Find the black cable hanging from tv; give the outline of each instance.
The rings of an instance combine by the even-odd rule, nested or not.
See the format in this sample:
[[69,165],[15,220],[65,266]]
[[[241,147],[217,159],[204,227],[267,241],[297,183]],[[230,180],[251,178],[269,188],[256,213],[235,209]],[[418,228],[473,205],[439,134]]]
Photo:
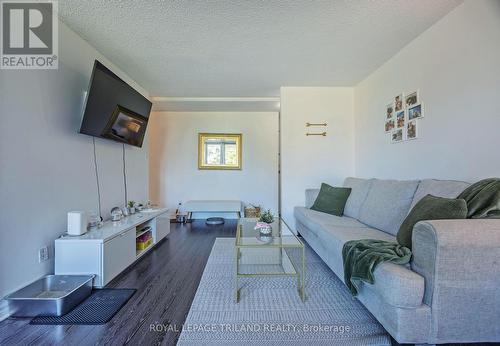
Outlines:
[[94,167],[95,171],[97,188],[98,202],[98,210],[99,218],[102,222],[101,204],[100,187],[99,178],[97,161],[96,148],[95,137],[92,137],[93,141],[93,149]]
[[125,152],[125,144],[122,144],[123,152],[123,171],[124,185],[124,189],[125,195],[124,193],[125,201],[125,207],[127,207],[127,202],[128,198],[127,193],[127,186],[126,169]]

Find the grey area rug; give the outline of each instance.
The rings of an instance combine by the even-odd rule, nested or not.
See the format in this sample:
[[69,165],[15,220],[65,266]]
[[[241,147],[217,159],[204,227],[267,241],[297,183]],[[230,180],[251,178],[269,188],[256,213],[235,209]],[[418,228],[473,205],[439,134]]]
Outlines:
[[[234,238],[218,238],[214,245],[177,345],[359,345],[390,345],[390,337],[372,315],[351,295],[346,287],[310,248],[306,248],[306,301],[302,302],[297,292],[297,282],[295,278],[250,278],[240,279],[240,303],[234,303]],[[292,259],[296,257],[291,253]]]

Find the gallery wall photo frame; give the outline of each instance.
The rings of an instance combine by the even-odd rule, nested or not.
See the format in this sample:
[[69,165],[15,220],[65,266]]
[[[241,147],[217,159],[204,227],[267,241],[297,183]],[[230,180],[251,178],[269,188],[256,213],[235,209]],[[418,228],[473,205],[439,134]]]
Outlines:
[[406,127],[405,126],[405,124],[407,120],[406,112],[403,108],[403,110],[397,112],[396,115],[396,124],[395,128],[397,129]]
[[419,89],[416,90],[405,94],[404,99],[404,104],[405,108],[409,108],[421,102],[420,97],[420,93]]
[[419,138],[419,128],[420,124],[418,118],[414,120],[408,121],[405,127],[406,136],[406,140],[414,140]]
[[394,111],[397,112],[398,112],[405,109],[404,97],[404,93],[402,93],[394,97]]
[[408,107],[408,121],[412,121],[412,120],[424,118],[424,104],[421,102]]
[[395,113],[394,110],[394,102],[392,102],[386,105],[386,120],[392,119],[393,118]]
[[388,133],[392,132],[396,127],[396,121],[394,117],[385,121],[385,132]]
[[400,129],[396,129],[391,132],[391,143],[393,144],[403,142],[405,139],[405,128],[398,128]]

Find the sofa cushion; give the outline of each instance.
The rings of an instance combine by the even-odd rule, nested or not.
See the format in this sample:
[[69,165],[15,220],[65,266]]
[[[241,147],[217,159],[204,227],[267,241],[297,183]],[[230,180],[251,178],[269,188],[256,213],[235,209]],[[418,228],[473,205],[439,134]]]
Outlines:
[[[303,207],[296,207],[295,213],[299,230],[306,240],[342,281],[344,281],[344,274],[342,252],[343,245],[348,241],[359,239],[379,239],[389,241],[396,241],[394,236],[358,223],[354,219],[346,217],[335,217],[327,214],[315,212]],[[396,265],[392,263],[380,263],[374,272],[375,281],[373,285],[362,283],[360,293],[361,297],[366,290],[373,292],[388,304],[393,306],[411,308],[421,306],[424,293],[424,282],[423,277],[404,266]],[[315,222],[312,229],[311,222]],[[337,225],[327,223],[331,222]]]
[[402,223],[406,217],[410,208],[414,195],[420,181],[409,181],[383,180],[373,179],[368,195],[360,210],[359,220],[366,224],[391,234],[396,235]]
[[421,181],[416,191],[411,205],[410,210],[424,197],[429,194],[438,197],[451,198],[455,198],[468,187],[471,185],[466,182],[459,181],[443,180],[439,180],[427,179]]
[[[296,207],[295,211],[298,227],[307,241],[343,282],[344,274],[342,252],[343,246],[347,241],[361,239],[377,239],[389,241],[396,241],[395,237],[387,233],[369,227],[352,218],[346,217],[338,217],[318,212],[302,207]],[[423,277],[404,266],[396,265],[392,263],[380,263],[374,272],[375,281],[373,285],[364,283],[361,285],[360,296],[367,290],[371,291],[385,301],[389,305],[406,308],[413,308],[421,306],[425,289]]]
[[303,207],[294,207],[294,214],[295,218],[305,226],[309,228],[313,231],[315,231],[319,228],[321,228],[325,225],[334,225],[344,227],[368,227],[357,220],[349,217],[341,217],[321,212],[316,211]]
[[315,230],[316,235],[329,253],[330,259],[329,263],[331,268],[340,279],[343,280],[344,274],[342,251],[344,245],[347,241],[363,239],[377,239],[389,241],[395,241],[395,237],[384,232],[371,228],[365,226],[361,227],[351,227],[327,224],[326,224]]
[[360,210],[362,205],[365,201],[369,191],[371,184],[372,180],[349,177],[345,179],[343,186],[351,188],[351,193],[346,203],[344,211],[344,215],[354,218],[358,219]]
[[372,291],[386,303],[392,306],[404,308],[415,308],[420,307],[423,303],[423,299],[425,288],[425,282],[424,277],[413,271],[407,267],[388,262],[385,262],[378,265],[374,272],[374,284],[362,282],[358,295],[365,295],[367,291]]
[[346,202],[351,192],[351,188],[341,187],[333,187],[325,183],[322,183],[320,191],[314,203],[311,208],[313,210],[322,212],[338,216],[343,216]]

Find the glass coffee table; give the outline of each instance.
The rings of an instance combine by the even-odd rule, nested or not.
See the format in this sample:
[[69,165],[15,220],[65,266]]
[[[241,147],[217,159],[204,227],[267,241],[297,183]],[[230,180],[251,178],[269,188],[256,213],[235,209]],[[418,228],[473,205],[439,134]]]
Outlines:
[[297,287],[299,296],[304,302],[305,298],[305,250],[304,245],[290,229],[282,219],[276,219],[272,225],[272,232],[270,236],[262,236],[259,231],[254,228],[259,219],[251,218],[240,218],[238,224],[235,245],[235,301],[239,302],[240,293],[239,282],[239,278],[288,276],[297,278]]

